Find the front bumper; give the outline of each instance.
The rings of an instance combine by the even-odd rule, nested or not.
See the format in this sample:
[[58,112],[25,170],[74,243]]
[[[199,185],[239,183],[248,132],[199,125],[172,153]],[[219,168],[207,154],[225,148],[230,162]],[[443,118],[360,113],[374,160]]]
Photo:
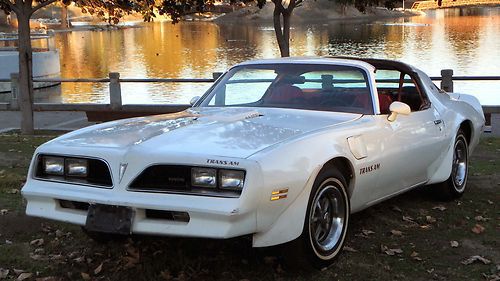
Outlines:
[[[29,215],[62,221],[84,226],[87,218],[87,210],[82,209],[62,207],[59,200],[96,204],[123,206],[134,209],[131,232],[141,234],[218,238],[228,238],[240,236],[256,232],[256,210],[243,207],[247,204],[242,204],[242,198],[225,198],[170,194],[148,193],[99,188],[60,183],[41,181],[32,179],[24,187],[22,192],[28,203],[26,213]],[[189,222],[158,218],[151,218],[146,215],[146,210],[184,212],[189,214]]]

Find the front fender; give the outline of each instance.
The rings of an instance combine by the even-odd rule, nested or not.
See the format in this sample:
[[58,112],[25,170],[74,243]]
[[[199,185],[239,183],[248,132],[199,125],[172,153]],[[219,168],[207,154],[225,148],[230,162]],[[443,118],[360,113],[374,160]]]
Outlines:
[[254,234],[253,239],[253,247],[265,247],[288,242],[297,238],[302,234],[306,211],[312,187],[313,187],[315,179],[322,167],[318,166],[311,175],[304,188],[291,204],[289,204],[286,208],[270,227],[267,230]]

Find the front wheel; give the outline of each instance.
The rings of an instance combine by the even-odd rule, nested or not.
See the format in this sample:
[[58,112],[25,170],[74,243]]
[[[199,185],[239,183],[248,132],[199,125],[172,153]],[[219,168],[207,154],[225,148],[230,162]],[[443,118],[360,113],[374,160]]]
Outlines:
[[337,258],[341,251],[344,243],[347,231],[350,214],[350,202],[346,191],[347,187],[346,181],[343,175],[335,168],[331,168],[320,173],[315,182],[309,199],[303,231],[302,235],[295,241],[289,245],[299,251],[294,258],[301,259],[307,259],[306,263],[308,263],[317,268],[323,268],[331,264]]
[[452,165],[452,170],[449,178],[445,182],[438,184],[437,188],[439,193],[439,197],[444,200],[451,200],[459,198],[464,194],[466,187],[468,175],[468,144],[464,134],[461,130],[459,130],[455,139],[453,156]]

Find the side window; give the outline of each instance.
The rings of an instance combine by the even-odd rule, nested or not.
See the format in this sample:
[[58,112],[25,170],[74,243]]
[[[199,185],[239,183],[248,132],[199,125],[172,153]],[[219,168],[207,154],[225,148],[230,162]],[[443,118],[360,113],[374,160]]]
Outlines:
[[387,104],[397,101],[403,102],[409,105],[412,111],[419,111],[427,108],[429,103],[425,93],[421,92],[415,81],[409,74],[401,72],[397,70],[377,70],[376,73],[377,91],[378,89],[380,107],[382,113],[388,113],[388,108]]

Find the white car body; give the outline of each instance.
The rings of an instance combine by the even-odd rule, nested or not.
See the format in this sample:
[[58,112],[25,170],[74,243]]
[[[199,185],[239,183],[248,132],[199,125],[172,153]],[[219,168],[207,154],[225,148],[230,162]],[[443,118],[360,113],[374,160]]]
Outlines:
[[[273,64],[327,64],[352,66],[366,71],[369,79],[374,114],[365,114],[264,107],[205,107],[195,106],[183,112],[115,121],[92,126],[63,135],[41,146],[36,150],[22,194],[27,200],[27,214],[85,226],[88,211],[61,207],[58,200],[131,207],[134,211],[131,233],[196,237],[227,238],[253,234],[253,247],[262,247],[284,243],[299,237],[303,231],[308,201],[316,177],[324,165],[329,162],[342,163],[351,173],[347,192],[349,196],[351,212],[356,212],[415,187],[444,181],[450,177],[455,136],[460,127],[467,126],[469,154],[477,144],[484,125],[484,116],[479,102],[473,96],[442,93],[433,88],[432,82],[424,73],[412,68],[422,78],[422,85],[431,104],[428,109],[397,116],[393,122],[388,121],[388,115],[380,113],[374,70],[372,64],[355,59],[319,58],[294,58],[246,62],[240,65]],[[239,197],[220,197],[185,194],[181,192],[153,192],[131,191],[128,186],[145,168],[157,164],[164,164],[243,169],[246,174],[244,187]],[[106,188],[69,182],[45,180],[35,177],[38,155],[63,155],[101,159],[107,163],[111,172],[112,186]],[[189,222],[146,217],[146,209],[189,213]],[[277,193],[285,196],[279,200],[270,200]]]

